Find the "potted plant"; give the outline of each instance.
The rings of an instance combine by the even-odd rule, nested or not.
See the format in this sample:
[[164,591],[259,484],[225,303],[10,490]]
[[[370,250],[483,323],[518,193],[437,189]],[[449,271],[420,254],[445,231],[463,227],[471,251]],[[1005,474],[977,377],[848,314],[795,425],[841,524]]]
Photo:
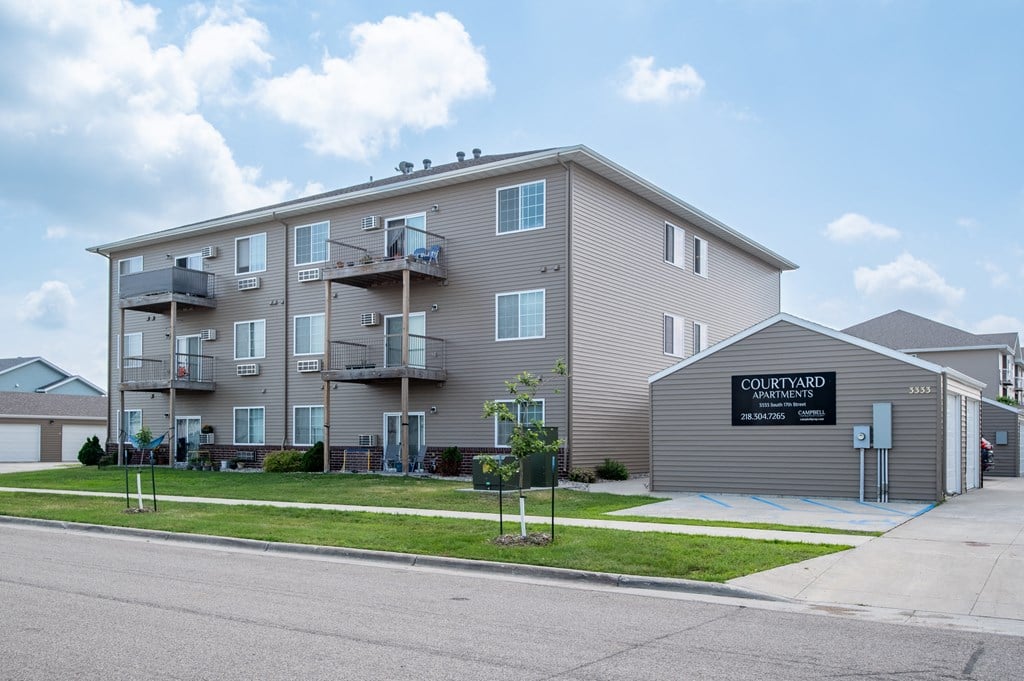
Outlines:
[[210,434],[214,433],[214,427],[209,424],[204,424],[201,428],[201,433],[206,434]]

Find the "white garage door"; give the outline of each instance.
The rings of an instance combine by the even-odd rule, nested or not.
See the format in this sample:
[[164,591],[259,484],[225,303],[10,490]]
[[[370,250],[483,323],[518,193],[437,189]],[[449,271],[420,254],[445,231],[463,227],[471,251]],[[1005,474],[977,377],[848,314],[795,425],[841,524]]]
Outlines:
[[86,439],[95,435],[99,438],[101,446],[104,444],[104,440],[106,436],[106,431],[105,427],[97,425],[90,426],[76,425],[64,425],[62,428],[62,446],[61,461],[78,461],[78,453]]
[[36,462],[40,460],[40,425],[8,424],[0,425],[0,462]]

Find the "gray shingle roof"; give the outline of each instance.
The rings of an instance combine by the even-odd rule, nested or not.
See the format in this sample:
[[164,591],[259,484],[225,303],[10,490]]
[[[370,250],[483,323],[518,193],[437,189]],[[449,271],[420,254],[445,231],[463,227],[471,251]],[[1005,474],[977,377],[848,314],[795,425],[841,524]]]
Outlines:
[[53,417],[107,418],[107,407],[108,401],[106,396],[88,396],[25,392],[0,392],[0,415],[8,416],[15,415]]
[[0,358],[0,372],[6,371],[12,368],[33,360],[40,359],[37,355],[32,357],[24,357]]
[[844,333],[897,350],[977,347],[1009,344],[991,337],[1013,334],[991,334],[987,336],[978,335],[901,310],[891,312],[844,329]]

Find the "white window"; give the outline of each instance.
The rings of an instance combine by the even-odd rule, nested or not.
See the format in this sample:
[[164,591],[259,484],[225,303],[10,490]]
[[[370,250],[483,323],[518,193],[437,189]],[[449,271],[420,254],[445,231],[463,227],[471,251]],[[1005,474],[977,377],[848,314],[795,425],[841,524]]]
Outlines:
[[328,258],[327,240],[329,236],[329,222],[325,221],[312,224],[297,226],[295,230],[295,265],[304,265],[313,263],[326,262]]
[[142,364],[141,358],[143,350],[143,336],[142,332],[124,334],[122,345],[123,352],[122,357],[124,368],[140,368]]
[[507,340],[537,338],[543,338],[545,334],[545,289],[501,294],[496,295],[496,340]]
[[253,321],[236,322],[234,326],[235,332],[235,360],[265,358],[265,320],[251,320]]
[[240,407],[234,409],[234,425],[233,444],[240,445],[262,445],[265,441],[265,407]]
[[695,236],[693,244],[693,273],[707,278],[708,274],[708,244],[706,240]]
[[203,259],[201,253],[195,253],[187,255],[176,257],[174,261],[175,266],[188,269],[202,271],[203,269]]
[[684,317],[668,314],[664,314],[663,319],[663,350],[664,354],[677,357],[683,357],[684,326]]
[[262,233],[245,237],[237,238],[235,242],[235,252],[236,274],[243,274],[266,271],[266,234]]
[[135,256],[135,257],[124,259],[118,261],[118,277],[114,284],[119,291],[120,278],[126,275],[143,271],[143,256]]
[[708,347],[708,330],[707,325],[699,322],[693,322],[693,354],[696,354],[702,351]]
[[119,415],[118,424],[124,444],[131,444],[130,438],[140,432],[143,424],[142,417],[142,410],[136,409],[124,411],[123,418]]
[[322,354],[324,349],[324,314],[318,314],[295,316],[294,321],[294,355]]
[[[507,405],[516,418],[518,423],[528,423],[543,426],[545,417],[545,405],[543,399],[539,399],[528,405],[518,404],[513,401],[500,401]],[[495,447],[509,447],[514,424],[508,421],[504,421],[495,416]]]
[[323,442],[323,429],[324,413],[323,406],[296,406],[294,409],[293,444],[298,445],[310,446],[319,441]]
[[685,233],[683,229],[666,222],[664,234],[664,260],[680,268],[684,268]]
[[500,234],[541,228],[545,227],[545,181],[540,181],[532,183],[497,189],[497,233]]

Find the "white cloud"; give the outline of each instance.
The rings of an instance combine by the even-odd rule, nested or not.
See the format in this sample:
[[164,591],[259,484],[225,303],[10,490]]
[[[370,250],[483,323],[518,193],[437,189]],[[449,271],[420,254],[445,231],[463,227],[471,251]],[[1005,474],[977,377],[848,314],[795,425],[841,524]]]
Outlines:
[[60,240],[69,236],[70,232],[67,227],[59,225],[47,227],[44,238],[48,240]]
[[863,267],[857,268],[854,273],[854,281],[856,289],[866,295],[875,296],[898,297],[907,294],[921,294],[949,305],[959,303],[965,296],[965,290],[951,286],[927,263],[917,259],[908,253],[903,253],[893,262],[873,268]]
[[[260,169],[238,165],[221,133],[200,112],[205,98],[221,102],[234,92],[239,80],[266,69],[271,59],[261,46],[269,39],[264,25],[238,11],[211,10],[180,46],[172,44],[157,45],[159,10],[116,0],[40,0],[32,3],[0,2],[0,62],[19,66],[0,68],[0,190],[46,206],[61,215],[103,214],[105,222],[138,220],[148,229],[284,199],[293,191],[287,182],[262,182]],[[55,183],[63,189],[53,193]]]
[[1024,329],[1024,321],[1018,318],[1001,314],[997,314],[981,321],[975,324],[971,330],[974,333],[983,334],[1006,333],[1015,331],[1019,333]]
[[362,160],[375,154],[383,147],[393,146],[404,129],[423,130],[448,124],[452,119],[451,108],[458,101],[486,95],[492,90],[487,75],[488,64],[480,48],[474,45],[463,25],[449,14],[441,12],[431,17],[416,13],[406,17],[388,16],[379,23],[365,23],[354,26],[349,35],[354,50],[348,58],[324,56],[318,72],[303,66],[286,75],[264,81],[259,97],[259,102],[282,120],[300,127],[311,135],[307,145],[317,153]]
[[977,231],[980,227],[980,223],[973,218],[967,217],[962,217],[957,219],[956,224],[961,227],[969,231]]
[[828,224],[824,233],[829,239],[839,242],[850,242],[867,239],[898,239],[901,235],[899,230],[880,223],[873,222],[866,217],[857,213],[846,213],[838,219]]
[[981,262],[980,266],[989,276],[989,283],[994,288],[1001,288],[1009,286],[1010,282],[1010,275],[997,265],[989,262]]
[[628,76],[620,92],[626,99],[637,102],[684,100],[698,97],[705,87],[705,82],[693,67],[688,64],[676,67],[654,69],[654,57],[634,57],[630,58],[626,65]]
[[36,326],[48,329],[58,329],[66,327],[75,304],[75,300],[68,285],[60,281],[48,281],[42,284],[40,288],[27,294],[17,312],[18,319]]

